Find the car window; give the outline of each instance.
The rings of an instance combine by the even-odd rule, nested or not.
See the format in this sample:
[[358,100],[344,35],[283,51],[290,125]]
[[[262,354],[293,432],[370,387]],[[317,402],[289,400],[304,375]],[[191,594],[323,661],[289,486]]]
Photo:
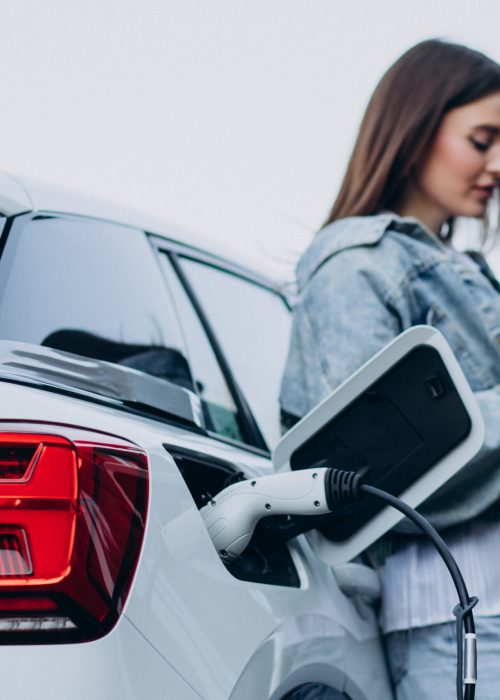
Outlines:
[[36,344],[125,365],[191,389],[193,385],[180,326],[155,257],[145,234],[130,228],[96,220],[73,217],[38,217],[27,220],[23,217],[16,222],[9,236],[0,264],[0,338]]
[[245,442],[245,432],[242,428],[242,420],[239,414],[213,350],[198,316],[172,267],[168,258],[165,254],[161,254],[160,258],[166,281],[176,305],[184,332],[195,386],[200,396],[206,425],[208,429],[222,436],[241,442]]
[[236,275],[212,266],[185,258],[180,258],[181,265],[201,303],[216,333],[237,381],[243,391],[268,445],[272,448],[281,435],[279,415],[279,386],[288,348],[291,318],[288,308],[280,295],[267,288]]

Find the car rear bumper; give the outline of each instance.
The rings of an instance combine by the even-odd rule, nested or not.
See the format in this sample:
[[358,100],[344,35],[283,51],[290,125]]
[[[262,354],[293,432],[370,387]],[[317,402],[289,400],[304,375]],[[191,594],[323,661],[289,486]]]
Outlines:
[[70,697],[74,700],[121,700],[125,698],[163,700],[168,697],[178,700],[199,700],[200,697],[144,637],[126,617],[122,617],[116,627],[105,637],[95,642],[72,644],[13,646],[0,646],[0,654],[2,669],[2,695],[20,700],[66,700]]

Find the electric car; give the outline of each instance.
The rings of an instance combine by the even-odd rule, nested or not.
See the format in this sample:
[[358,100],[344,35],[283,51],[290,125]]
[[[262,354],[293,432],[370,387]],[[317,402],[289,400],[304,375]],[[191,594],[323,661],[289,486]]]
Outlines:
[[277,535],[287,524],[286,515],[262,520],[242,556],[225,562],[214,546],[199,511],[229,484],[273,473],[270,451],[279,439],[278,385],[287,347],[290,322],[288,303],[278,284],[235,258],[168,224],[79,195],[4,175],[0,176],[0,654],[3,695],[22,700],[110,699],[151,700],[388,700],[392,698],[374,612],[379,593],[376,573],[359,562],[333,567],[320,562],[304,535],[289,539]]

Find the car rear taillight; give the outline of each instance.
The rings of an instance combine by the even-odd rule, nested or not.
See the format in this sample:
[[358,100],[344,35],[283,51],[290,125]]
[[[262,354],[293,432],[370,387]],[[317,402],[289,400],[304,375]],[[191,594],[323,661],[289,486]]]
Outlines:
[[48,434],[0,433],[0,643],[44,641],[86,641],[100,637],[111,629],[121,613],[139,557],[147,508],[147,461],[144,453],[128,443],[118,440],[105,444],[74,440]]

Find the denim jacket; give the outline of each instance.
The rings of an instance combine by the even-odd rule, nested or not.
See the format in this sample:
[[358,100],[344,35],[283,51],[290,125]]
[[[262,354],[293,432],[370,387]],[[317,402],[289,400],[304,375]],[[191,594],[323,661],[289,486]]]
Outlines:
[[[295,307],[290,347],[282,384],[280,400],[285,412],[302,417],[359,367],[403,330],[418,324],[428,324],[440,330],[456,355],[478,401],[486,426],[485,443],[479,454],[424,504],[420,511],[439,529],[472,519],[500,501],[500,295],[476,262],[446,246],[416,220],[385,213],[380,215],[339,220],[321,230],[300,260],[297,270],[298,301]],[[411,523],[403,521],[397,529],[410,533],[414,531]]]

